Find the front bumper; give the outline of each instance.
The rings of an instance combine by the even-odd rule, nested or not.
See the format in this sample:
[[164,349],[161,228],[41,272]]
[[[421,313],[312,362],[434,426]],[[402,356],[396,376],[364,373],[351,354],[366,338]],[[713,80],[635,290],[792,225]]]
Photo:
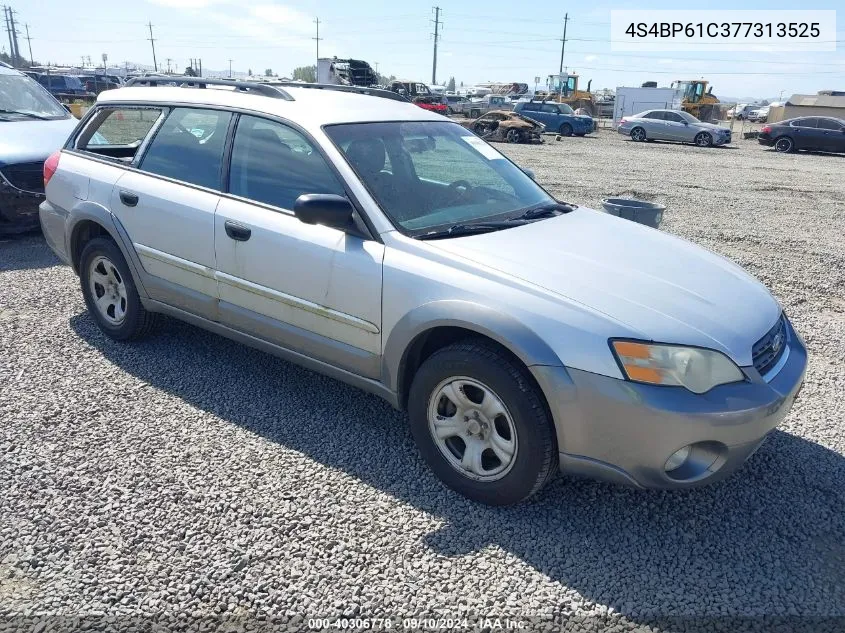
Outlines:
[[13,186],[0,175],[0,235],[26,232],[39,228],[39,220],[38,211],[39,205],[45,198],[44,193],[26,191]]
[[[767,434],[779,424],[788,413],[803,382],[807,361],[806,348],[787,320],[788,356],[777,374],[768,383],[752,368],[743,368],[747,376],[746,382],[719,386],[700,396],[679,387],[664,387],[635,383],[572,369],[534,366],[531,370],[547,397],[557,429],[561,468],[564,472],[647,488],[686,488],[713,482],[726,477],[742,465],[759,446]],[[693,446],[688,463],[668,474],[663,467],[670,455],[689,444]]]

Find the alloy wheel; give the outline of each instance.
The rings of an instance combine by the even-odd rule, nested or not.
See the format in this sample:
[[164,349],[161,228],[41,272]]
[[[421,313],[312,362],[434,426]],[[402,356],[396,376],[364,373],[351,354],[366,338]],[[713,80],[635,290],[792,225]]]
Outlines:
[[121,324],[125,318],[127,307],[127,290],[124,281],[116,267],[107,257],[100,255],[92,260],[89,269],[89,280],[90,288],[96,309],[109,324],[117,326]]
[[464,376],[447,378],[436,386],[429,401],[428,414],[429,430],[435,443],[450,465],[466,477],[480,481],[494,481],[502,478],[509,472],[515,463],[518,447],[516,429],[512,417],[500,397],[486,385],[477,380]]
[[631,135],[632,140],[639,142],[644,141],[646,137],[645,131],[639,127],[632,130]]

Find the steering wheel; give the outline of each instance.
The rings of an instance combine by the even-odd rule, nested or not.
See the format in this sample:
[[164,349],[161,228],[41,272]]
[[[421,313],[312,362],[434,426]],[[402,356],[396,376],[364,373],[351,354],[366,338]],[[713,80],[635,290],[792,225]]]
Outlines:
[[448,185],[449,192],[452,192],[454,200],[459,200],[467,196],[467,194],[473,189],[468,181],[462,179],[453,182]]

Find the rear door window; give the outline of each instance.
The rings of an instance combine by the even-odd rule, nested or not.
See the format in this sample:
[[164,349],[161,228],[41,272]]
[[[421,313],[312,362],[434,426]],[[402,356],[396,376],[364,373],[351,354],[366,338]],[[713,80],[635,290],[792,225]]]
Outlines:
[[184,182],[216,190],[220,190],[222,159],[227,131],[232,113],[218,110],[187,108],[175,108],[170,113],[154,137],[140,163],[139,170],[175,179]]
[[816,118],[809,117],[807,118],[802,118],[794,120],[791,124],[792,127],[817,128]]
[[643,117],[644,118],[655,120],[659,120],[661,121],[665,120],[665,113],[661,111],[654,111],[650,112]]
[[97,110],[86,127],[77,139],[76,149],[129,163],[133,161],[139,148],[164,112],[164,108],[105,107]]

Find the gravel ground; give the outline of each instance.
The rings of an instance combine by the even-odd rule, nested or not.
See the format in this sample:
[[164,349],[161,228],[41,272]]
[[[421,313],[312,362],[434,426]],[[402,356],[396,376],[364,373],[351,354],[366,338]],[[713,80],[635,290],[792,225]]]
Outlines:
[[561,198],[597,207],[603,197],[633,195],[667,205],[664,228],[735,259],[775,290],[812,353],[806,385],[792,413],[740,472],[723,483],[688,492],[644,492],[560,476],[531,502],[505,510],[478,506],[446,491],[425,468],[412,443],[404,417],[375,397],[176,321],[166,320],[151,338],[137,344],[119,345],[102,336],[86,313],[75,276],[52,256],[39,235],[0,241],[0,627],[19,630],[46,616],[89,616],[85,622],[48,617],[38,630],[96,629],[140,630],[154,621],[168,630],[226,622],[236,627],[259,626],[265,617],[285,630],[306,629],[308,616],[468,616],[470,628],[485,624],[477,616],[511,616],[527,630],[553,624],[566,630],[740,630],[782,626],[789,630],[840,630],[845,624],[845,442],[842,359],[845,355],[845,180],[845,156],[775,155],[748,141],[712,151],[664,144],[634,144],[604,130],[595,137],[550,142],[543,146],[500,146]]

